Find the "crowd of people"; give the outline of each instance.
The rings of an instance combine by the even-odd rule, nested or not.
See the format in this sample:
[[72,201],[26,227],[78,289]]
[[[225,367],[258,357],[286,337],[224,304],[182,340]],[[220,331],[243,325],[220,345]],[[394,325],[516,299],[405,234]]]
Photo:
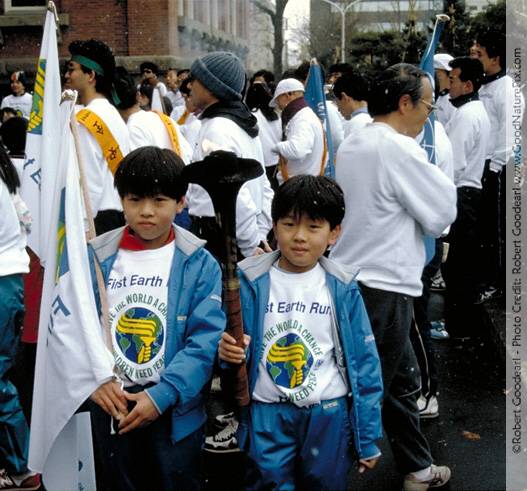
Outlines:
[[[70,43],[63,88],[78,91],[78,133],[97,236],[88,245],[91,265],[101,269],[106,289],[112,346],[100,346],[115,358],[116,376],[100,385],[85,404],[91,414],[99,483],[110,490],[199,489],[202,484],[201,452],[246,452],[246,489],[347,489],[350,470],[355,463],[360,473],[373,469],[382,456],[377,443],[386,432],[405,491],[421,491],[446,484],[452,474],[447,466],[435,464],[427,441],[420,428],[420,419],[439,416],[438,383],[432,341],[472,334],[471,310],[476,303],[498,296],[504,287],[504,178],[512,147],[507,135],[506,108],[512,97],[512,79],[505,73],[504,33],[484,33],[476,39],[471,56],[435,55],[436,84],[421,69],[402,62],[368,78],[346,63],[330,66],[325,85],[330,134],[304,98],[309,62],[276,78],[264,69],[249,78],[240,59],[230,52],[212,52],[198,58],[188,68],[163,71],[152,61],[140,64],[140,82],[123,67],[116,67],[111,48],[96,39]],[[28,212],[18,193],[24,165],[25,136],[32,102],[26,75],[18,70],[11,75],[11,94],[3,98],[0,155],[0,297],[1,362],[0,421],[2,428],[0,489],[38,490],[41,477],[27,467],[28,425],[15,388],[6,375],[13,364],[22,329],[25,300],[28,316],[23,329],[33,332],[38,322],[38,264],[25,248],[26,233],[30,233]],[[225,238],[206,189],[187,180],[185,168],[194,161],[216,165],[233,159],[259,162],[262,175],[243,184],[236,200],[236,240],[244,337],[242,345],[226,332],[221,266],[225,261]],[[431,323],[428,317],[429,290],[445,279],[445,322]],[[241,409],[233,402],[233,382],[238,364],[246,364],[250,405]],[[424,127],[435,111],[435,166],[421,144]],[[207,415],[207,399],[212,391],[222,400],[222,414]],[[327,137],[333,141],[335,180],[324,176],[329,161]],[[207,416],[221,431],[206,435]],[[424,244],[436,239],[429,257]]]

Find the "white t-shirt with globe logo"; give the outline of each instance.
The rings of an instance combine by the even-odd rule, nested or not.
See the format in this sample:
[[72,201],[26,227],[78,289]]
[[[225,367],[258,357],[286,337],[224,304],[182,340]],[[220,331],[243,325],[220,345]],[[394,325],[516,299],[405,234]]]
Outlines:
[[159,249],[135,251],[120,249],[107,282],[107,290],[109,306],[109,317],[112,337],[114,358],[118,373],[125,386],[159,383],[160,373],[164,368],[165,345],[166,341],[168,280],[176,242],[172,241]]
[[290,273],[273,266],[270,272],[270,295],[264,319],[264,328],[257,380],[252,396],[253,400],[267,403],[290,402],[301,407],[317,404],[322,401],[343,396],[348,393],[347,387],[337,367],[335,359],[330,296],[323,268],[318,263],[313,269],[303,273]]

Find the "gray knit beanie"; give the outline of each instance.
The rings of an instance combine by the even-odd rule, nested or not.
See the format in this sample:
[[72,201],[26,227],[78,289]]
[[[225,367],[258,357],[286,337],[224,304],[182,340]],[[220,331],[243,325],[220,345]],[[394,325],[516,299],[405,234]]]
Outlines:
[[207,54],[195,60],[190,67],[192,77],[197,79],[211,92],[220,100],[241,100],[245,82],[245,70],[239,58],[232,53],[219,51]]

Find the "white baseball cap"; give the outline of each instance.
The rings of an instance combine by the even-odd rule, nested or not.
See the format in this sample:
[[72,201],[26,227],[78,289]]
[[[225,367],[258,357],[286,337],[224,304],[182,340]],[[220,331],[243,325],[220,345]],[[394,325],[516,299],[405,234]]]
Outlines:
[[433,62],[434,69],[440,69],[448,71],[451,71],[452,69],[449,64],[450,61],[454,59],[450,54],[444,53],[434,54],[434,64]]
[[300,91],[304,92],[305,90],[304,85],[299,80],[292,78],[288,78],[280,81],[277,86],[272,100],[270,101],[269,106],[273,108],[277,107],[276,99],[281,95],[290,92]]

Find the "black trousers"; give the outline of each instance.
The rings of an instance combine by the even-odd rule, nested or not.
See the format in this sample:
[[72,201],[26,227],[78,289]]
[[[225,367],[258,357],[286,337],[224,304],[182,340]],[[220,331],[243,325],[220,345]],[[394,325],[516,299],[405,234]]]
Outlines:
[[[178,442],[173,442],[171,438],[171,413],[170,408],[156,420],[144,428],[136,429],[124,435],[111,434],[111,418],[97,405],[90,400],[86,404],[91,414],[92,430],[97,461],[102,468],[102,476],[98,476],[98,485],[106,491],[188,491],[200,489],[200,458],[203,439],[203,427],[197,430]],[[138,392],[135,388],[125,389],[132,392]]]
[[426,397],[435,396],[437,392],[438,381],[436,364],[435,347],[430,334],[431,327],[431,323],[428,316],[428,306],[430,298],[430,289],[433,277],[440,268],[442,259],[443,243],[443,239],[436,239],[436,247],[435,254],[430,263],[425,266],[421,279],[423,284],[423,291],[421,297],[415,298],[414,303],[414,315],[412,323],[411,336],[412,343],[418,362],[421,374],[421,393]]
[[413,311],[413,298],[403,294],[370,288],[360,283],[362,294],[372,327],[381,361],[384,386],[384,399],[382,411],[383,425],[390,442],[398,470],[404,474],[421,470],[431,465],[432,459],[427,441],[421,432],[417,400],[420,389],[420,378],[418,364],[411,344],[409,335]]
[[477,227],[481,196],[481,190],[468,187],[462,187],[457,189],[457,217],[451,228],[447,241],[450,245],[447,260],[443,265],[443,277],[447,286],[445,298],[445,318],[447,329],[459,334],[469,333],[473,322],[473,306],[476,298],[479,272],[478,268],[483,266],[478,263],[478,231]]
[[479,284],[484,287],[491,286],[504,289],[505,285],[505,252],[506,200],[506,165],[501,171],[497,172],[490,170],[490,160],[486,160],[485,167],[482,179],[482,186],[481,201],[478,216],[478,227],[480,246],[480,255],[479,259],[481,266],[478,276]]

